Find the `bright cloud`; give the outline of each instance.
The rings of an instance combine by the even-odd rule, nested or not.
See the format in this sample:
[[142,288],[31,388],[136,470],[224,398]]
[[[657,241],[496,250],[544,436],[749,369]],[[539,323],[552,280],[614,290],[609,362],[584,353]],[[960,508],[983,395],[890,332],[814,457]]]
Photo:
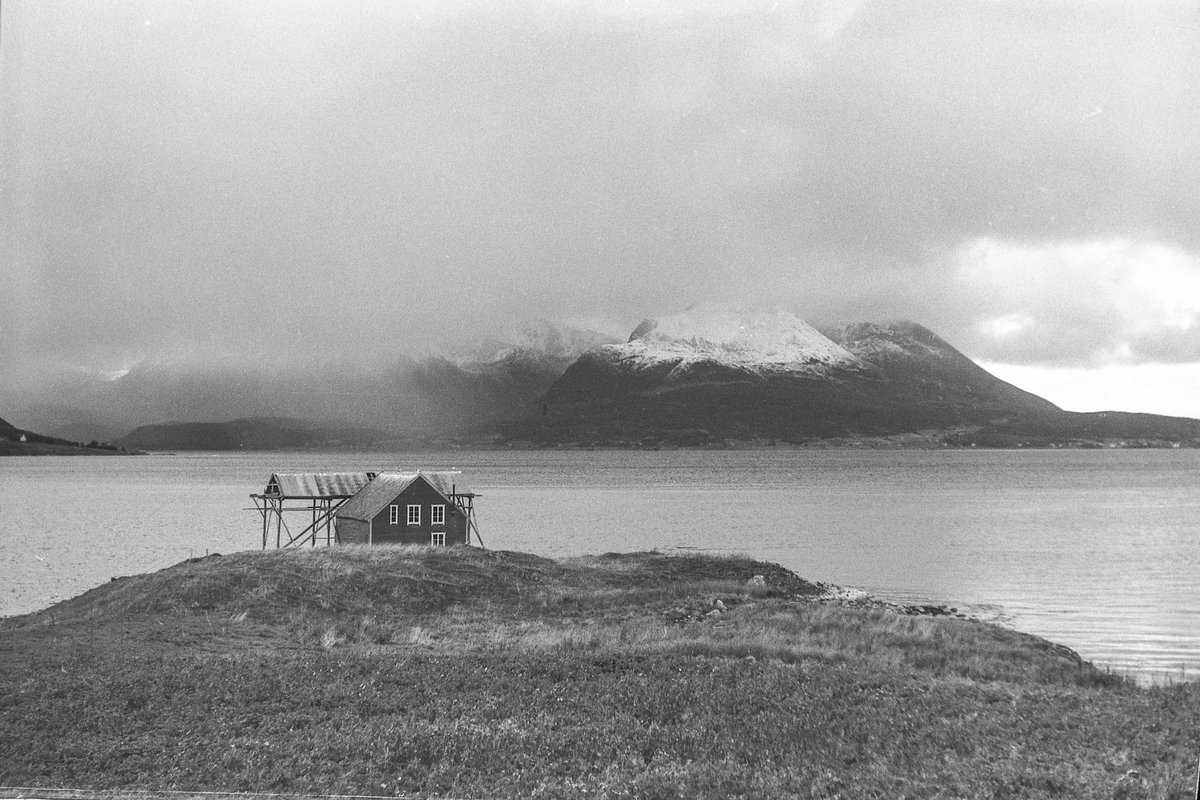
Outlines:
[[[1133,261],[1129,275],[1129,287],[1134,290],[1133,296],[1148,299],[1152,305],[1151,312],[1157,317],[1156,322],[1162,326],[1187,331],[1195,327],[1200,319],[1200,262],[1174,249],[1162,246],[1147,246],[1141,258]],[[1137,313],[1143,309],[1133,308],[1132,312]]]
[[979,362],[981,366],[1002,379],[1045,398],[1069,411],[1127,411],[1200,418],[1200,364],[1111,364],[1096,368],[1068,367],[1045,367]]
[[1033,318],[1021,313],[1012,313],[984,320],[980,325],[980,330],[985,334],[999,340],[1018,334],[1036,323]]
[[1200,259],[1178,246],[1138,242],[1129,239],[1041,244],[1015,243],[980,237],[967,243],[957,252],[960,299],[978,309],[980,317],[975,353],[997,362],[1065,365],[1123,363],[1182,362],[1200,360]]

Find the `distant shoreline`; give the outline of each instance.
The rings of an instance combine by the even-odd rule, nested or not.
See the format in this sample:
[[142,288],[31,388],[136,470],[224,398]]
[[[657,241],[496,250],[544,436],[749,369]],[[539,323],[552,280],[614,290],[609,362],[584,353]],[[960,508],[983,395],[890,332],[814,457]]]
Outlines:
[[800,443],[792,442],[734,441],[688,445],[656,444],[625,442],[579,442],[544,444],[522,441],[493,443],[427,442],[392,441],[372,446],[328,446],[265,448],[253,447],[151,449],[119,452],[99,451],[56,453],[20,453],[0,451],[0,455],[44,455],[67,454],[92,455],[146,455],[165,456],[195,453],[359,453],[494,452],[517,451],[542,452],[564,451],[577,452],[601,451],[686,452],[820,450],[865,451],[871,450],[982,451],[1131,450],[1200,450],[1200,443],[1150,440],[1093,441],[1068,443],[995,445],[953,444],[933,439],[900,439],[880,438],[817,440]]

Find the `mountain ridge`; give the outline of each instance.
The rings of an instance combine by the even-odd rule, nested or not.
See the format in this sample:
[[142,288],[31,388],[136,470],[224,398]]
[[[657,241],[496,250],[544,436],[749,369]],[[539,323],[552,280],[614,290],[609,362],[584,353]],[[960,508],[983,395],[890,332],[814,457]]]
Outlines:
[[[348,449],[469,447],[906,446],[935,447],[1200,446],[1200,421],[1144,414],[1068,412],[991,374],[928,329],[914,322],[863,323],[817,328],[784,311],[743,311],[708,303],[675,315],[642,321],[626,339],[540,322],[523,324],[457,354],[400,360],[374,372],[354,363],[318,362],[297,373],[272,368],[258,374],[243,364],[227,375],[210,364],[199,372],[174,369],[167,360],[151,360],[76,397],[101,403],[90,411],[70,408],[68,392],[41,406],[76,432],[103,423],[109,431],[116,425],[115,411],[153,424],[131,425],[126,436],[103,438],[143,450],[234,449]],[[176,423],[153,420],[168,408]]]
[[752,373],[783,372],[819,374],[830,368],[856,366],[856,357],[814,328],[793,315],[779,311],[748,314],[740,313],[719,304],[705,304],[660,320],[645,320],[634,330],[627,343],[602,346],[598,350],[634,368],[648,368],[667,361],[676,362],[676,368],[685,371],[696,364],[711,363]]

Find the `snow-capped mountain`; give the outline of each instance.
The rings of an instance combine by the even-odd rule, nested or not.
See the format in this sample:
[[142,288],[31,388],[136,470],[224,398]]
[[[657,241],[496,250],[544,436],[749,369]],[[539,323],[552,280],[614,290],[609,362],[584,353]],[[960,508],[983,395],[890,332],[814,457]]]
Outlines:
[[993,376],[929,330],[912,322],[854,324],[821,332],[787,312],[741,311],[712,304],[639,325],[625,344],[602,346],[580,356],[546,392],[542,417],[505,427],[504,437],[539,444],[699,445],[749,441],[790,443],[892,441],[896,438],[932,445],[1090,444],[1130,439],[1146,443],[1200,442],[1200,422],[1142,415],[1075,415]]
[[632,368],[643,369],[670,362],[675,370],[686,371],[698,364],[707,363],[758,374],[786,372],[797,374],[825,374],[832,368],[842,368],[860,365],[857,357],[794,315],[783,311],[741,312],[716,304],[704,304],[662,319],[645,321],[636,328],[627,343],[599,348],[600,352]]

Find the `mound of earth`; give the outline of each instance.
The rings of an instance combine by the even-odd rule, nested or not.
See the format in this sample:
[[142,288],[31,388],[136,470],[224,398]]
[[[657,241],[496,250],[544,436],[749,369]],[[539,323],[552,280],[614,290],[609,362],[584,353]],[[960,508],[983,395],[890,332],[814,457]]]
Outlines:
[[255,622],[276,623],[301,615],[352,617],[356,615],[435,614],[457,607],[495,610],[537,604],[549,608],[574,595],[607,596],[612,603],[620,603],[622,595],[640,589],[717,582],[745,583],[761,575],[765,586],[788,596],[820,594],[820,588],[778,565],[739,557],[703,555],[665,555],[653,552],[580,557],[557,561],[525,553],[467,548],[341,546],[333,548],[254,551],[192,559],[151,574],[120,578],[43,611],[5,621],[23,627],[52,621],[61,624],[86,620],[91,624],[151,615],[210,614],[224,618],[242,615]]

